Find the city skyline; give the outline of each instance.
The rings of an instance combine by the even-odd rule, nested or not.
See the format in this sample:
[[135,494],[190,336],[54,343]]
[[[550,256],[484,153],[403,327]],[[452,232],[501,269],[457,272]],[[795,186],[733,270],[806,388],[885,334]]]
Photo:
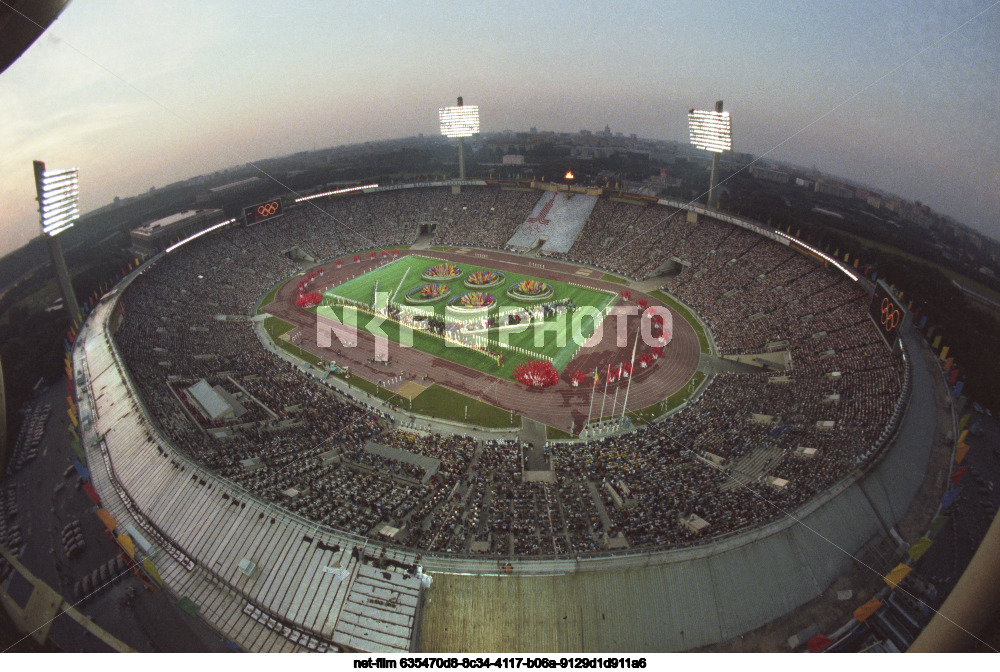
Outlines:
[[453,104],[457,94],[481,108],[483,133],[535,128],[567,132],[605,127],[646,138],[686,142],[686,110],[724,100],[733,117],[734,151],[807,166],[922,203],[994,238],[1000,238],[1000,129],[993,113],[1000,104],[1000,50],[996,46],[1000,9],[997,2],[920,2],[901,8],[890,3],[821,7],[791,2],[774,3],[764,17],[758,5],[742,1],[703,5],[582,4],[570,12],[555,3],[506,3],[502,6],[436,3],[309,4],[290,13],[275,2],[134,6],[126,2],[71,3],[49,30],[0,77],[0,106],[8,123],[0,124],[0,197],[8,207],[0,226],[0,254],[6,254],[39,234],[30,163],[37,158],[54,167],[79,167],[83,212],[166,184],[259,159],[332,146],[437,133],[437,108]]

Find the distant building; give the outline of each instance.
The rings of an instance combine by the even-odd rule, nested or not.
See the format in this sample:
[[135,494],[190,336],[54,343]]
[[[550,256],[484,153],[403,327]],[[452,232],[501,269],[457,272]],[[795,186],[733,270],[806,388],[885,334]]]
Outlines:
[[845,199],[854,198],[855,194],[855,189],[847,186],[835,181],[826,179],[822,179],[815,182],[815,193],[826,194]]
[[256,176],[239,180],[211,188],[205,192],[197,195],[196,199],[196,203],[206,203],[212,201],[216,201],[221,198],[226,199],[242,195],[250,195],[266,183],[261,178]]
[[804,178],[798,177],[795,180],[795,186],[807,188],[813,188],[814,182],[815,181]]
[[750,175],[756,179],[773,182],[781,184],[785,184],[789,183],[790,178],[789,174],[783,171],[764,168],[760,166],[751,166],[749,170]]
[[149,222],[131,231],[132,250],[142,254],[152,254],[177,240],[188,236],[211,225],[222,221],[224,212],[220,209],[201,209],[197,210],[188,210]]
[[682,183],[682,178],[672,176],[670,170],[666,168],[661,168],[658,175],[654,175],[647,180],[650,184],[662,187],[679,187]]

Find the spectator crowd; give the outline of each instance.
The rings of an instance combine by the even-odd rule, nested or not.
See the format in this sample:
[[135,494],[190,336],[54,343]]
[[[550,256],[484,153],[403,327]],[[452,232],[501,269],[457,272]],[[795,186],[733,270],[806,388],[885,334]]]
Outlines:
[[[338,394],[260,346],[248,317],[269,287],[321,261],[366,250],[413,243],[425,223],[435,223],[435,242],[501,248],[538,200],[538,193],[484,187],[452,194],[446,189],[409,189],[319,201],[288,209],[283,218],[253,226],[228,227],[187,244],[146,270],[123,294],[124,317],[114,337],[148,412],[177,449],[263,498],[331,527],[431,551],[507,555],[564,555],[603,550],[613,544],[652,548],[688,543],[754,526],[810,499],[863,465],[896,411],[904,385],[903,365],[885,347],[866,314],[868,296],[854,283],[783,246],[739,228],[707,219],[693,224],[665,209],[601,198],[567,258],[633,277],[644,277],[675,260],[666,289],[697,310],[726,356],[787,351],[788,370],[717,375],[697,401],[661,422],[612,438],[552,446],[553,479],[525,481],[525,447],[515,441],[408,432],[394,428],[387,415]],[[248,414],[230,421],[205,423],[182,392],[202,378],[238,396]],[[724,487],[737,469],[764,454],[773,456],[740,487]],[[681,521],[693,513],[708,523],[707,531],[695,532]],[[430,458],[438,467],[431,473],[419,459],[396,459],[403,454]],[[371,443],[401,452],[376,454]],[[772,478],[788,482],[774,488]],[[816,448],[808,458],[801,448]]]

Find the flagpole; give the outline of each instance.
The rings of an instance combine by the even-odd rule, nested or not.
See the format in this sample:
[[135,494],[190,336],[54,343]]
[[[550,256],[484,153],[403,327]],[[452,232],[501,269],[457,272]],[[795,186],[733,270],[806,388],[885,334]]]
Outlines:
[[604,407],[606,402],[607,388],[610,377],[610,364],[608,364],[607,368],[604,391],[602,399],[602,403],[601,412],[599,418],[599,422],[603,420]]
[[641,331],[641,313],[640,315],[640,327],[636,334],[630,363],[629,382],[627,386],[626,395],[623,404],[621,418],[623,421],[632,379],[635,373],[634,366],[635,357],[639,335]]
[[[616,393],[613,402],[612,410],[610,416],[613,418],[615,411],[618,393],[620,389],[620,385],[619,385],[617,386],[616,387]],[[620,377],[617,381],[615,382],[620,382]]]
[[598,383],[598,370],[599,369],[595,368],[595,374],[594,383],[592,386],[592,396],[590,402],[590,407],[588,411],[587,421],[585,425],[584,424],[584,429],[588,427],[590,423],[592,412],[594,397],[596,393],[596,387]]

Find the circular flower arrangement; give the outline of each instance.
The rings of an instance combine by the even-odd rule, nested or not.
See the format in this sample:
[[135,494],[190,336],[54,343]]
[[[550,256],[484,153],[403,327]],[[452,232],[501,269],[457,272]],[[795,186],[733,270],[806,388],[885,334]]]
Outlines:
[[422,279],[430,281],[449,281],[462,276],[462,269],[450,263],[443,263],[431,267],[425,270],[422,275]]
[[502,272],[494,271],[478,271],[468,275],[464,281],[465,286],[470,289],[489,289],[500,285],[505,282],[505,276]]
[[405,295],[406,302],[412,304],[427,304],[435,302],[450,294],[450,288],[444,284],[426,284],[412,288]]
[[489,309],[497,303],[496,298],[491,294],[484,292],[471,292],[461,295],[450,301],[448,305],[458,310],[476,311]]
[[525,280],[509,286],[506,291],[507,295],[512,299],[529,302],[535,302],[550,299],[554,294],[553,288],[548,284],[538,280]]

